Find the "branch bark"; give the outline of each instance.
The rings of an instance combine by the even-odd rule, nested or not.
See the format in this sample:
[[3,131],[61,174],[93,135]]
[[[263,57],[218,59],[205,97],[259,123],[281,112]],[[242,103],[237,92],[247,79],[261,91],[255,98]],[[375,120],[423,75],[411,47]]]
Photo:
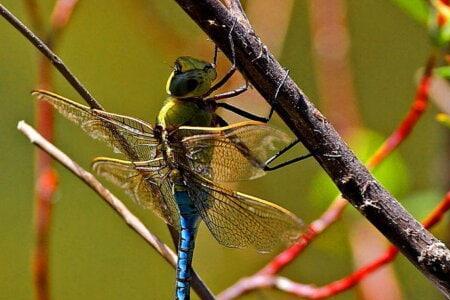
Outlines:
[[[381,232],[428,278],[448,297],[450,297],[450,251],[405,210],[388,191],[383,188],[355,156],[325,117],[319,112],[281,66],[275,59],[247,22],[240,22],[241,16],[235,10],[231,13],[219,0],[175,0],[185,11],[220,48],[228,57],[232,57],[231,43],[229,37],[231,31],[237,67],[266,100],[274,106],[277,113],[298,137],[332,179],[345,198]],[[274,94],[279,89],[278,98],[274,100]]]

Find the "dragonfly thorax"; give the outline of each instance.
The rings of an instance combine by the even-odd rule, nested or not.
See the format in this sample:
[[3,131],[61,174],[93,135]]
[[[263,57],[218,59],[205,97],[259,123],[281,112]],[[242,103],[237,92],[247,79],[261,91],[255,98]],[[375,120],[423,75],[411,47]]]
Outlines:
[[177,161],[176,154],[170,145],[172,141],[171,140],[170,133],[166,130],[161,130],[161,142],[160,147],[162,156],[169,170],[167,175],[172,183],[173,183],[176,190],[184,190],[185,188],[183,182],[182,173],[179,168]]
[[177,165],[175,160],[173,151],[169,143],[169,135],[168,131],[160,127],[159,128],[159,132],[160,130],[159,136],[160,142],[159,149],[163,158],[166,162],[169,169],[177,169]]
[[157,124],[166,130],[171,131],[181,126],[210,126],[214,115],[214,111],[209,109],[205,109],[205,103],[200,99],[192,99],[189,101],[186,99],[180,99],[172,97],[168,97],[158,115],[157,120]]

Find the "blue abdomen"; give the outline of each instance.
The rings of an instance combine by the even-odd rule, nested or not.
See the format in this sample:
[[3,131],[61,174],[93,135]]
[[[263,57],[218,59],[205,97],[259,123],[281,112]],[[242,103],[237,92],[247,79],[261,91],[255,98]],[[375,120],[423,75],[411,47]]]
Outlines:
[[175,194],[175,198],[177,202],[180,213],[180,227],[178,249],[178,257],[176,275],[176,300],[190,300],[190,285],[192,273],[191,266],[195,241],[195,237],[199,221],[199,215],[188,194],[186,191],[177,191]]

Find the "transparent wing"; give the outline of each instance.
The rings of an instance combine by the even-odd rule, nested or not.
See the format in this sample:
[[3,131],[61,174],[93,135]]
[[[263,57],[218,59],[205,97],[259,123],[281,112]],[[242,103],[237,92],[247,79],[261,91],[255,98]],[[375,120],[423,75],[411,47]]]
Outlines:
[[190,174],[185,178],[187,187],[189,186],[188,192],[206,225],[215,238],[224,246],[242,248],[249,247],[254,248],[260,252],[267,252],[273,249],[277,245],[281,243],[292,243],[298,238],[301,232],[302,223],[295,215],[283,208],[272,203],[244,194],[219,187],[209,180],[200,177],[194,174]]
[[108,158],[96,158],[93,163],[93,170],[98,174],[123,189],[140,205],[153,211],[167,223],[176,228],[179,228],[178,216],[179,214],[173,194],[172,184],[167,179],[167,169],[162,159],[156,159],[151,161],[131,163],[131,162]]
[[279,150],[288,144],[291,140],[288,135],[263,123],[252,121],[247,121],[234,124],[229,126],[216,128],[204,127],[190,127],[184,126],[179,128],[178,132],[182,137],[182,144],[187,157],[186,163],[190,169],[203,176],[213,181],[226,182],[257,178],[265,174],[263,170],[265,161],[273,155],[275,150]]
[[103,140],[117,152],[125,153],[132,161],[143,160],[147,160],[155,157],[155,153],[158,143],[153,134],[153,129],[150,124],[138,119],[93,109],[57,95],[46,91],[34,91],[33,94],[38,100],[48,102],[60,112],[63,116],[79,125],[89,135],[96,139]]

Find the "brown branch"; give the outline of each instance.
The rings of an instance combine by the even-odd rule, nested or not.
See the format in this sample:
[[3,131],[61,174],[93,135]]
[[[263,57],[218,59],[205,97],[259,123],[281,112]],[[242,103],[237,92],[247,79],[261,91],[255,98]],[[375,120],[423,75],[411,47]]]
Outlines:
[[[47,153],[67,169],[80,179],[95,192],[124,220],[127,225],[141,237],[175,269],[177,258],[175,253],[157,237],[151,233],[139,219],[129,211],[127,207],[115,196],[107,189],[90,173],[84,169],[69,157],[48,141],[29,125],[23,121],[18,122],[18,129],[29,138],[32,143]],[[193,273],[193,287],[201,299],[211,300],[215,298],[204,284],[197,274]]]
[[[230,42],[228,38],[231,28],[237,66],[242,73],[267,101],[274,105],[275,109],[284,121],[298,137],[332,179],[345,198],[362,214],[386,237],[428,278],[446,295],[450,297],[450,280],[448,280],[450,271],[450,251],[405,210],[378,182],[355,156],[328,121],[313,105],[290,77],[286,77],[286,72],[261,42],[252,28],[234,17],[221,2],[214,0],[195,1],[191,0],[175,0],[194,21],[198,24],[229,58],[232,56]],[[276,90],[279,90],[278,99],[273,99]],[[428,252],[431,246],[439,251]]]

